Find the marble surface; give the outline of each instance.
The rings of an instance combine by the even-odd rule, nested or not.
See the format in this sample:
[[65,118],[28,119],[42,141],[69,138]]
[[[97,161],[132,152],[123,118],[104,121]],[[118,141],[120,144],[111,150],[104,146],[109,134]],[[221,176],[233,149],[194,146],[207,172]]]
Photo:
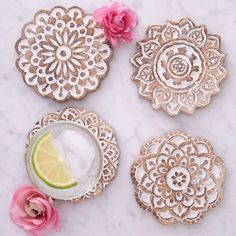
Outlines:
[[[136,39],[140,39],[144,36],[146,27],[151,24],[163,24],[166,19],[177,20],[187,16],[193,19],[196,24],[207,24],[209,32],[222,35],[222,48],[228,55],[226,62],[229,73],[227,80],[222,84],[222,92],[212,99],[211,104],[206,108],[197,110],[193,116],[182,114],[173,118],[169,117],[161,111],[154,111],[148,102],[138,97],[137,86],[130,80],[133,69],[128,60],[135,50],[135,43],[124,45],[115,51],[109,74],[98,91],[89,95],[82,101],[72,101],[62,104],[38,96],[33,90],[26,86],[15,66],[16,54],[14,48],[15,41],[19,37],[22,25],[32,19],[35,12],[40,9],[49,9],[56,5],[62,5],[67,6],[78,5],[90,12],[102,5],[111,3],[110,1],[100,0],[84,0],[79,1],[71,0],[11,0],[1,0],[0,29],[0,99],[1,103],[0,112],[0,187],[0,236],[25,235],[24,231],[12,223],[8,215],[8,208],[13,193],[16,187],[29,182],[24,165],[24,149],[27,132],[32,128],[34,123],[46,113],[70,106],[81,107],[96,112],[113,127],[117,135],[121,151],[120,164],[117,177],[107,189],[99,196],[76,205],[70,203],[60,202],[56,203],[62,217],[63,227],[59,234],[49,233],[49,235],[62,235],[73,236],[77,235],[90,236],[100,235],[107,236],[130,235],[137,236],[141,235],[190,236],[223,236],[236,236],[235,216],[236,212],[236,194],[235,181],[236,177],[235,144],[236,122],[236,95],[235,91],[236,83],[236,46],[235,42],[236,28],[236,0],[209,0],[205,1],[185,0],[129,0],[123,1],[137,12],[139,19],[139,24],[136,31]],[[134,187],[131,182],[129,171],[131,164],[138,156],[141,144],[151,137],[160,136],[173,129],[184,130],[194,136],[207,137],[213,145],[216,153],[225,160],[227,171],[227,177],[224,184],[224,199],[218,208],[214,209],[207,213],[205,219],[197,225],[188,226],[180,224],[165,226],[157,223],[151,214],[139,208],[134,198]]]

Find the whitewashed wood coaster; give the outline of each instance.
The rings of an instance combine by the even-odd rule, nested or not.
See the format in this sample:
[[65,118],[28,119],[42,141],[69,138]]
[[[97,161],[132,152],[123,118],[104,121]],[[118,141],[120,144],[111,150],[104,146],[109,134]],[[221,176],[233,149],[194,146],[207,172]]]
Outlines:
[[26,84],[31,87],[42,96],[51,98],[61,102],[71,99],[82,99],[86,94],[95,90],[99,87],[101,80],[108,74],[108,63],[111,57],[112,53],[111,49],[106,39],[102,26],[96,23],[91,15],[86,13],[80,7],[72,7],[68,9],[58,6],[49,11],[47,10],[41,10],[35,14],[34,20],[24,25],[21,35],[16,44],[16,49],[18,56],[16,63],[17,67],[22,74]]
[[[104,189],[114,178],[117,171],[119,155],[119,149],[112,128],[109,126],[93,112],[87,112],[83,109],[67,108],[45,115],[40,121],[36,123],[35,127],[29,132],[26,147],[26,166],[27,172],[33,184],[37,186],[41,191],[55,199],[64,200],[71,200],[77,202],[91,197],[100,194]],[[51,186],[46,182],[36,173],[33,158],[36,148],[37,150],[38,141],[48,133],[52,136],[53,141],[64,160],[68,161],[71,169],[77,181],[77,185],[66,188],[59,188]],[[74,173],[79,169],[78,173]]]
[[131,169],[131,174],[132,180],[135,186],[135,194],[138,204],[144,209],[151,212],[160,223],[165,224],[172,224],[179,222],[189,224],[194,224],[199,222],[203,218],[206,211],[217,206],[222,199],[223,195],[223,191],[221,186],[224,180],[225,174],[225,169],[223,160],[215,154],[211,145],[206,139],[200,138],[193,138],[185,133],[178,131],[173,131],[158,139],[153,139],[145,143],[142,147],[139,159],[134,162]]
[[137,51],[130,61],[134,65],[135,69],[132,79],[136,82],[139,88],[139,94],[146,99],[150,100],[154,109],[160,108],[172,116],[178,115],[180,111],[190,114],[194,113],[195,108],[199,107],[204,107],[209,104],[211,96],[217,94],[220,90],[219,84],[225,79],[227,72],[224,63],[225,54],[221,52],[220,36],[209,34],[205,25],[197,26],[188,18],[184,18],[177,22],[168,21],[166,25],[153,25],[148,28],[145,38],[137,43]]

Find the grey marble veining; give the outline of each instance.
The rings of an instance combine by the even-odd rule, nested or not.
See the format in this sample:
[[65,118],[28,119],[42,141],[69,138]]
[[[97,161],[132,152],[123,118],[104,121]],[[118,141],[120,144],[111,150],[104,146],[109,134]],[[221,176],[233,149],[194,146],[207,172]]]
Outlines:
[[[132,236],[155,235],[173,236],[177,235],[186,236],[232,236],[236,235],[235,217],[236,213],[236,190],[235,186],[236,172],[236,147],[235,143],[236,125],[236,45],[235,41],[236,29],[236,0],[209,0],[205,1],[187,0],[129,0],[123,1],[137,12],[139,19],[139,24],[136,30],[136,40],[143,38],[148,25],[165,23],[165,19],[176,20],[188,16],[197,24],[206,24],[210,33],[221,35],[223,51],[228,54],[226,64],[229,72],[228,77],[222,85],[222,92],[212,99],[211,104],[206,108],[198,110],[191,116],[182,114],[174,118],[169,117],[161,111],[154,111],[148,102],[138,97],[137,86],[130,80],[133,69],[128,60],[135,51],[135,42],[115,50],[108,77],[103,81],[99,90],[91,94],[81,101],[71,101],[61,104],[40,97],[30,88],[25,85],[15,66],[16,54],[14,48],[15,41],[20,35],[22,25],[31,20],[35,12],[40,9],[49,9],[56,5],[62,5],[66,6],[79,5],[90,13],[101,5],[110,4],[110,1],[100,0],[84,0],[79,1],[71,0],[11,0],[1,0],[0,29],[0,102],[0,157],[0,236],[25,235],[24,231],[12,223],[8,216],[8,209],[12,195],[16,187],[29,182],[24,165],[24,149],[27,132],[32,128],[34,123],[46,113],[69,106],[82,107],[96,112],[113,127],[117,135],[121,151],[120,164],[117,177],[101,195],[76,205],[71,203],[61,202],[56,203],[62,217],[63,227],[60,234],[49,233],[49,235],[61,235],[74,236],[78,235],[89,236],[101,235],[106,236]],[[155,221],[151,214],[139,208],[134,198],[134,187],[131,182],[129,171],[131,164],[138,156],[141,144],[151,137],[161,136],[172,129],[181,129],[195,136],[207,137],[214,147],[216,153],[224,159],[227,170],[227,177],[224,184],[224,199],[219,207],[208,212],[204,220],[196,225],[188,226],[179,224],[168,226],[161,225]]]

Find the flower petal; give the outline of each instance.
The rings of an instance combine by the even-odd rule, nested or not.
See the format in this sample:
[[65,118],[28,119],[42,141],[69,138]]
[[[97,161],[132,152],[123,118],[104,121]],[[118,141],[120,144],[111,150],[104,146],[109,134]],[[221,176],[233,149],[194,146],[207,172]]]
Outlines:
[[187,38],[192,41],[200,47],[201,47],[205,44],[207,37],[206,38],[207,31],[205,26],[200,26],[198,27],[197,27],[193,29],[188,32]]
[[160,45],[156,40],[148,40],[150,41],[139,42],[140,47],[141,45],[142,55],[147,58],[151,58],[155,55],[154,54]]
[[178,25],[179,25],[181,33],[181,35],[182,37],[186,35],[194,26],[194,23],[188,18],[183,18],[185,19],[181,19]]
[[199,90],[203,92],[206,95],[204,96],[208,96],[216,93],[220,91],[219,90],[218,84],[214,76],[210,75],[208,75],[205,79],[199,86]]
[[106,6],[102,6],[104,7],[101,7],[94,11],[93,16],[94,20],[99,23],[102,23],[104,18],[105,16],[106,18],[107,13],[109,8]]
[[221,49],[220,48],[220,36],[216,35],[210,35],[208,34],[206,46],[208,47],[205,49],[213,48],[217,50]]
[[159,40],[161,39],[162,27],[159,25],[154,25],[150,27],[149,27],[147,31],[147,35],[149,39],[150,38],[155,39],[158,43],[159,44],[160,44]]
[[151,66],[149,64],[145,64],[141,66],[140,66],[138,70],[137,74],[133,79],[133,80],[142,81],[140,82],[150,83],[154,81],[155,79],[153,75]]
[[222,62],[222,59],[226,56],[215,49],[208,49],[205,53],[205,55],[207,66],[210,70],[214,69],[219,66]]
[[182,107],[188,111],[188,112],[192,112],[197,103],[197,94],[196,96],[195,92],[191,91],[186,93],[180,94],[178,96],[178,101],[181,107]]
[[166,26],[162,32],[162,39],[167,42],[168,41],[175,40],[173,39],[178,39],[180,36],[180,29],[177,25],[173,24],[170,22],[168,22]]

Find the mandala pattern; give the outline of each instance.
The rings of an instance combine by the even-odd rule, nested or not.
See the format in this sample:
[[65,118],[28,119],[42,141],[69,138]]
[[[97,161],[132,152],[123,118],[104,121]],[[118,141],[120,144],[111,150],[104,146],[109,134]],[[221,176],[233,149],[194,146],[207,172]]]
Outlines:
[[111,50],[106,40],[102,27],[94,21],[92,16],[86,14],[83,10],[78,7],[73,7],[68,9],[61,7],[56,7],[49,11],[39,11],[35,16],[33,21],[24,26],[21,37],[16,44],[16,50],[18,54],[18,58],[16,63],[18,68],[23,75],[24,81],[42,96],[49,97],[61,102],[70,98],[77,99],[83,98],[88,92],[96,90],[100,84],[100,80],[104,78],[108,71],[108,62],[111,56]]
[[131,62],[135,68],[133,79],[139,86],[139,92],[141,96],[151,101],[154,109],[160,108],[164,110],[171,116],[177,115],[181,111],[192,114],[196,107],[203,107],[210,103],[210,97],[220,91],[219,85],[226,76],[227,72],[223,64],[225,56],[221,51],[220,46],[220,37],[215,35],[208,34],[205,26],[195,26],[193,22],[189,19],[182,19],[177,23],[169,22],[165,25],[154,25],[148,28],[146,38],[136,44],[138,48],[136,54],[132,57]]
[[85,110],[81,109],[67,108],[67,109],[56,111],[58,112],[48,114],[43,117],[35,126],[33,130],[29,132],[26,147],[26,149],[29,145],[30,141],[34,135],[38,132],[44,127],[53,122],[64,121],[73,122],[79,124],[84,127],[88,129],[93,134],[100,144],[102,148],[104,157],[102,174],[99,180],[92,190],[80,197],[72,200],[77,202],[84,199],[100,194],[103,190],[110,182],[114,178],[116,174],[116,170],[118,166],[119,153],[119,149],[115,138],[112,129],[102,120],[94,113],[90,112],[86,112]]
[[154,139],[148,142],[142,147],[140,159],[134,162],[131,169],[131,176],[136,189],[136,199],[138,203],[142,208],[151,212],[161,224],[172,224],[178,222],[190,224],[198,223],[203,217],[205,211],[218,205],[223,196],[223,191],[221,187],[224,179],[225,173],[224,163],[222,159],[214,154],[212,146],[206,139],[198,138],[193,138],[182,132],[174,131],[159,139]]

